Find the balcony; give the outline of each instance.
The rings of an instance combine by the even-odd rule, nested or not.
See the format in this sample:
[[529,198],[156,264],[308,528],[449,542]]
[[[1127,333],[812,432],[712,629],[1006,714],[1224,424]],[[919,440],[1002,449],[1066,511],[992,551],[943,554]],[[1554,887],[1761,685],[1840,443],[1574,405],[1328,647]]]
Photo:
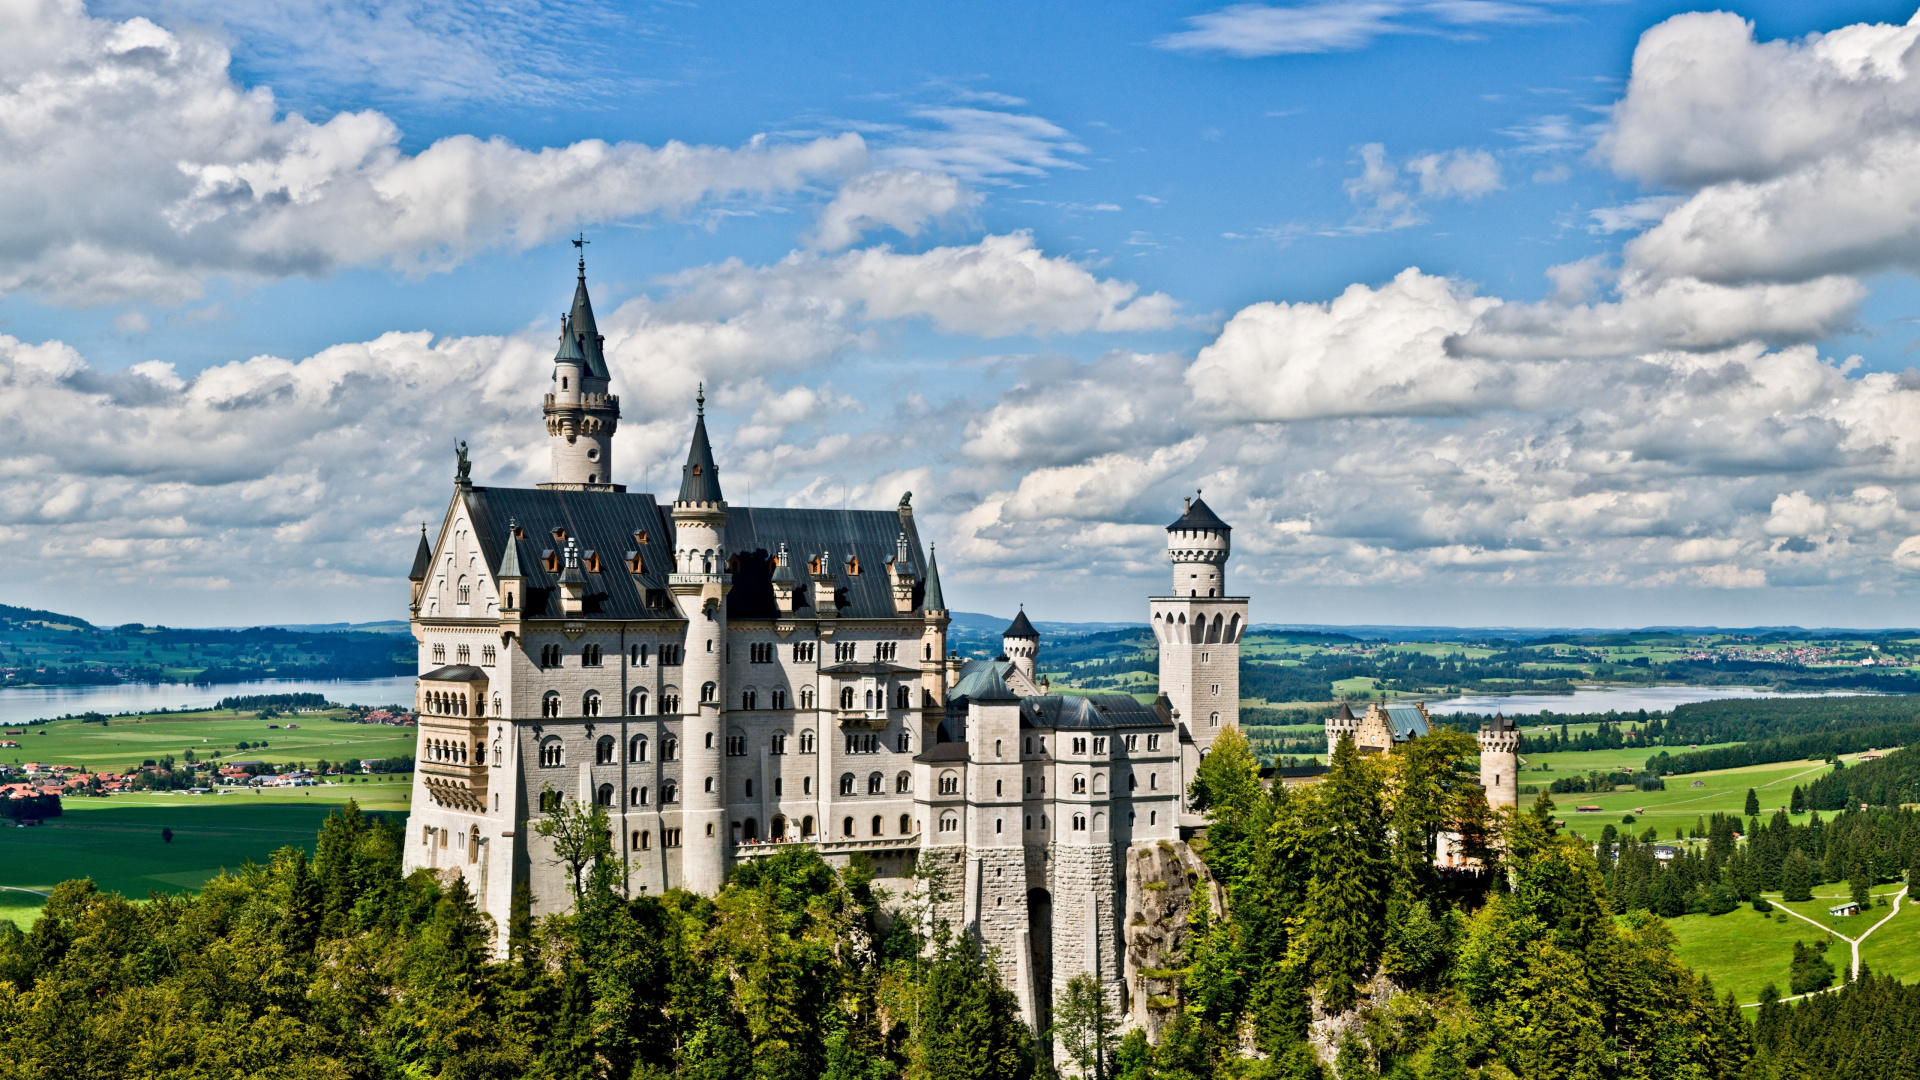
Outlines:
[[844,728],[854,728],[877,731],[885,729],[890,721],[889,711],[884,709],[863,710],[865,709],[845,710],[835,709],[834,714],[835,720]]
[[750,842],[734,842],[733,853],[736,858],[757,858],[774,854],[781,850],[798,845],[809,847],[824,856],[837,854],[898,852],[915,851],[921,846],[921,834],[917,832],[909,836],[841,839],[837,840],[813,839],[766,840]]

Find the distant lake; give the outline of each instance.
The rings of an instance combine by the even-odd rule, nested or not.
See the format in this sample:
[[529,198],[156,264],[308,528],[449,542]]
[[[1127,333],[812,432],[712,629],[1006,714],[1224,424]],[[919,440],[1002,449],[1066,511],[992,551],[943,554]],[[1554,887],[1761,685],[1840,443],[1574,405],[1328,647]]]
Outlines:
[[1722,686],[1656,686],[1620,688],[1580,688],[1569,694],[1470,695],[1428,705],[1429,712],[1436,714],[1464,713],[1526,715],[1547,711],[1560,714],[1671,710],[1678,705],[1700,701],[1739,698],[1802,697],[1839,696],[1828,693],[1782,693],[1758,688]]
[[11,724],[90,711],[109,714],[158,709],[209,708],[225,697],[266,694],[317,693],[338,704],[376,705],[397,704],[411,706],[414,699],[414,676],[362,680],[262,680],[214,685],[149,683],[94,686],[0,689],[0,722]]

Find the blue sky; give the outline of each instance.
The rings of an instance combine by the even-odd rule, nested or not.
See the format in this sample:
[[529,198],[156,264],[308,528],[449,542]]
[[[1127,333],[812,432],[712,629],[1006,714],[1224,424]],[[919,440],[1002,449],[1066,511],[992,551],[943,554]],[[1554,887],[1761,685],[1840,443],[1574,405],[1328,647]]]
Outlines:
[[98,618],[213,624],[297,617],[260,608],[266,588],[318,621],[398,614],[411,529],[444,509],[450,441],[468,438],[482,482],[524,484],[544,478],[537,402],[580,228],[626,411],[615,466],[637,487],[678,474],[692,383],[710,384],[723,471],[736,501],[888,505],[913,487],[963,608],[1003,612],[1022,600],[1054,619],[1132,618],[1160,576],[1157,530],[1196,486],[1238,530],[1234,573],[1264,621],[1539,624],[1760,623],[1907,625],[1920,558],[1920,451],[1909,446],[1919,233],[1899,208],[1920,185],[1920,114],[1908,102],[1909,8],[1882,3],[1750,4],[1716,18],[1684,4],[1402,0],[1261,5],[673,5],[370,3],[0,3],[14,55],[0,57],[0,191],[18,216],[0,232],[0,398],[14,432],[0,441],[0,528],[16,597]]

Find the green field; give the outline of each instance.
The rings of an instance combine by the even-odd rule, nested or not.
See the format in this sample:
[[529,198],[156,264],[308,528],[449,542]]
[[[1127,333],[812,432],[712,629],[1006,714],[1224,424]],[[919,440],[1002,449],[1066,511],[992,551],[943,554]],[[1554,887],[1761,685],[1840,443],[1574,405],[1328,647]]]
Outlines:
[[[255,759],[275,762],[387,758],[412,755],[415,745],[415,728],[347,723],[332,718],[346,715],[343,710],[285,715],[266,721],[253,712],[203,711],[114,718],[103,724],[64,719],[32,727],[7,729],[22,747],[5,751],[7,761],[79,765],[91,771],[118,772],[170,753],[179,760],[189,748],[202,757],[217,751],[222,758]],[[240,741],[269,744],[263,749],[235,750]]]
[[[1811,942],[1821,936],[1818,930],[1799,920],[1776,913],[1763,915],[1744,905],[1732,912],[1720,916],[1690,915],[1666,920],[1680,941],[1676,955],[1689,969],[1712,979],[1716,997],[1724,997],[1730,990],[1742,1005],[1756,1003],[1764,987],[1771,982],[1784,997],[1788,991],[1793,942]],[[1845,955],[1846,943],[1835,939],[1836,972],[1840,967],[1838,956]]]
[[[1742,818],[1746,791],[1755,788],[1764,813],[1770,814],[1774,808],[1787,804],[1792,787],[1807,784],[1830,768],[1821,761],[1799,761],[1667,777],[1667,790],[1651,792],[1632,790],[1607,794],[1571,793],[1553,796],[1557,811],[1574,833],[1595,840],[1606,824],[1620,825],[1623,815],[1638,810],[1632,829],[1637,834],[1650,826],[1657,828],[1661,842],[1672,842],[1676,829],[1690,829],[1699,817],[1722,811]],[[1523,783],[1539,783],[1539,777],[1555,774],[1521,773]],[[1603,808],[1597,813],[1578,813],[1574,807],[1593,804]],[[1796,824],[1807,821],[1805,814],[1792,817]],[[1533,797],[1522,797],[1522,803],[1530,803]],[[1560,776],[1576,772],[1570,767]]]
[[[1862,961],[1873,973],[1892,976],[1906,982],[1920,981],[1920,906],[1909,900],[1903,902],[1899,913],[1873,933],[1861,946]],[[1876,909],[1875,919],[1884,917],[1885,912]]]
[[[45,891],[62,880],[90,877],[102,887],[139,899],[154,891],[192,892],[222,869],[265,860],[275,849],[292,844],[311,849],[325,814],[353,799],[368,811],[405,812],[411,783],[399,776],[367,782],[308,788],[241,791],[218,795],[150,794],[64,799],[64,815],[30,828],[0,828],[0,887],[0,915],[28,925],[42,901],[17,889]],[[162,828],[173,830],[172,843],[162,841]]]

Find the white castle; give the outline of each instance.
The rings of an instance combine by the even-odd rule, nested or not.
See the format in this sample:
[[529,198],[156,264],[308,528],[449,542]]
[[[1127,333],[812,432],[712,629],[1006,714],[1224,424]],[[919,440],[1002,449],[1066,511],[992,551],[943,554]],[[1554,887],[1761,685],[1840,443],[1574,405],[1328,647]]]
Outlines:
[[697,410],[679,495],[669,506],[614,482],[612,443],[620,408],[591,310],[583,264],[543,408],[551,443],[552,480],[533,489],[485,488],[468,481],[464,444],[451,501],[436,536],[423,536],[412,572],[411,626],[419,647],[417,767],[406,866],[460,874],[504,935],[517,883],[528,883],[537,915],[571,905],[569,876],[532,825],[561,799],[604,805],[632,894],[678,888],[713,894],[739,862],[803,843],[837,865],[861,854],[903,895],[929,879],[906,876],[916,865],[943,870],[932,914],[985,943],[1036,1027],[1067,980],[1087,971],[1139,1018],[1123,922],[1142,900],[1129,895],[1127,859],[1204,822],[1184,807],[1186,788],[1216,735],[1239,724],[1238,654],[1249,602],[1226,594],[1231,529],[1196,497],[1167,531],[1172,588],[1147,602],[1159,652],[1159,698],[1149,706],[1126,694],[1054,695],[1036,671],[1040,637],[1023,611],[1005,633],[1001,658],[964,662],[947,648],[949,614],[931,548],[923,546],[908,497],[887,511],[740,507],[727,503],[701,409]]

